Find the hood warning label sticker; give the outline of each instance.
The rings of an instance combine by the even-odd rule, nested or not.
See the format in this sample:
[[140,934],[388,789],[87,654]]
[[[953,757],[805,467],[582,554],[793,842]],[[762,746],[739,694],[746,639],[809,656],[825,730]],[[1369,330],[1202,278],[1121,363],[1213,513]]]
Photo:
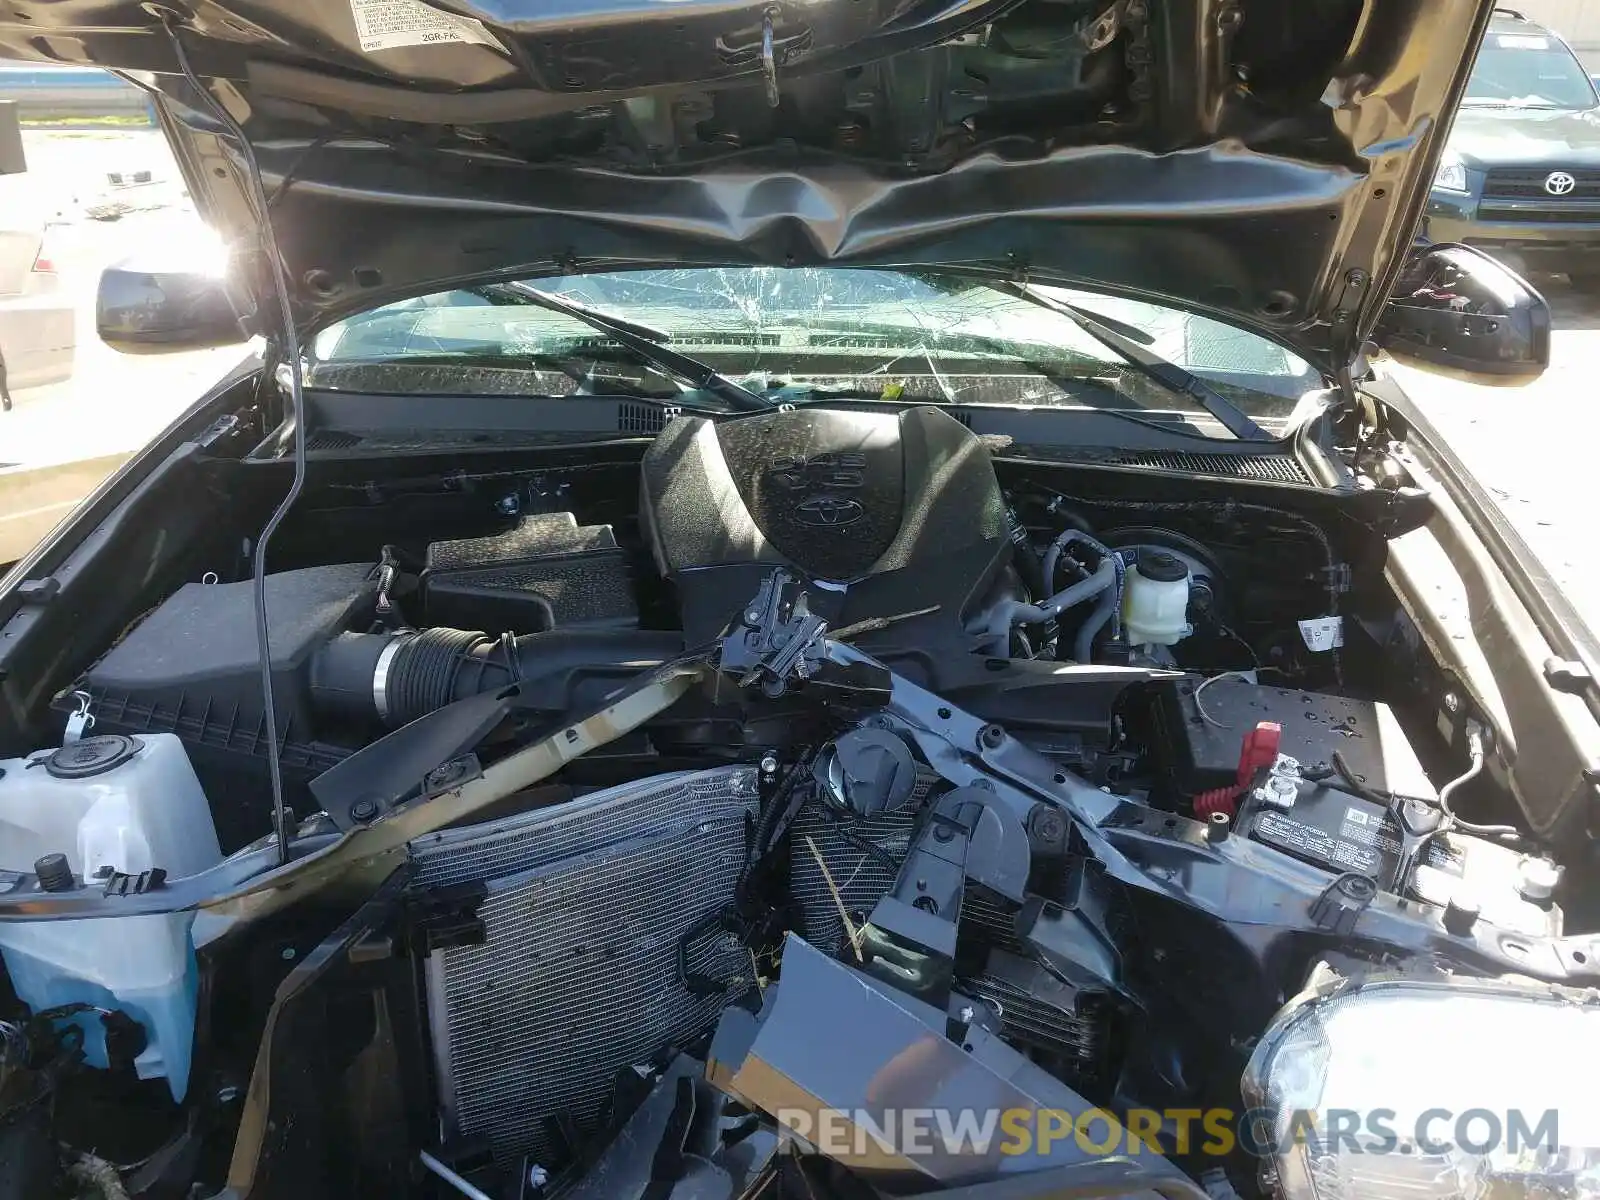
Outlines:
[[503,45],[480,21],[436,9],[418,0],[349,0],[361,51],[366,52],[416,46],[446,44],[478,44],[504,51]]

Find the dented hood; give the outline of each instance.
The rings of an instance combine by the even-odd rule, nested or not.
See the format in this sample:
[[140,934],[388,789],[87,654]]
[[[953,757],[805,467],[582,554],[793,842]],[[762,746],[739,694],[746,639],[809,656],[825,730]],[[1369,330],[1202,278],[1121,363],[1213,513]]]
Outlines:
[[200,80],[243,126],[256,151],[301,327],[469,277],[580,271],[591,265],[941,265],[1158,297],[1272,334],[1330,370],[1350,362],[1412,237],[1460,89],[1491,6],[1485,0],[444,0],[14,0],[0,16],[0,54],[111,66],[160,94],[160,113],[198,206],[235,246],[244,283],[265,315],[268,284],[241,157],[178,67],[176,39]]

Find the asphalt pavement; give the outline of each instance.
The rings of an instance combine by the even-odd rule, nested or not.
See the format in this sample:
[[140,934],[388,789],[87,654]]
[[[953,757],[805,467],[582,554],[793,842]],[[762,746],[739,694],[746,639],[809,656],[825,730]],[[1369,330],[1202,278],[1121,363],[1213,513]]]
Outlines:
[[[17,411],[0,415],[0,470],[8,464],[32,466],[132,452],[159,432],[209,384],[243,355],[238,347],[172,355],[128,357],[111,352],[93,334],[93,294],[99,271],[136,247],[183,246],[204,233],[188,204],[167,149],[155,131],[80,133],[26,132],[30,169],[57,213],[49,247],[78,306],[77,368],[68,383],[16,393]],[[1592,626],[1600,630],[1600,512],[1600,296],[1580,295],[1560,276],[1534,280],[1550,299],[1556,316],[1551,368],[1540,380],[1520,388],[1485,388],[1398,367],[1394,372],[1501,506]],[[111,173],[129,181],[148,171],[149,182],[114,185]]]

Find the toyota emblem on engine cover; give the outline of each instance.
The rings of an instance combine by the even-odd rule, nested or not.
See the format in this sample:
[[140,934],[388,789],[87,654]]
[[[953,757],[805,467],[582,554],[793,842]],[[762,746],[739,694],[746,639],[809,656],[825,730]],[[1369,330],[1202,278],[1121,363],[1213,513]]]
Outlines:
[[864,514],[863,505],[852,499],[826,494],[819,494],[811,497],[797,505],[795,509],[798,520],[804,524],[821,527],[838,527],[851,524],[859,520]]
[[1569,194],[1574,190],[1577,181],[1573,175],[1564,171],[1556,171],[1549,174],[1544,182],[1544,188],[1550,195],[1561,196]]

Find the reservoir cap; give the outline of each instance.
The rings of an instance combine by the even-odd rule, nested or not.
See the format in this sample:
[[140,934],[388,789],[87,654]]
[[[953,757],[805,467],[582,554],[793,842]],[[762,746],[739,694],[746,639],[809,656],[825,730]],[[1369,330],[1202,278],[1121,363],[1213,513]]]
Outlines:
[[50,776],[60,779],[81,779],[109,771],[129,760],[144,747],[138,739],[119,734],[110,734],[85,738],[65,745],[51,754],[43,765]]
[[1146,547],[1140,550],[1137,557],[1136,563],[1139,574],[1145,579],[1157,582],[1176,583],[1189,577],[1189,567],[1176,556],[1167,552]]

